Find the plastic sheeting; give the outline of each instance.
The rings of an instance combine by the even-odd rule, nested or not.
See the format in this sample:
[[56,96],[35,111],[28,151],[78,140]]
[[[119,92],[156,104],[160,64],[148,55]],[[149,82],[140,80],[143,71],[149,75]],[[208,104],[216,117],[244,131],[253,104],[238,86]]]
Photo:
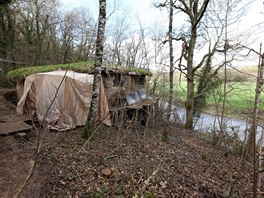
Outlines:
[[[55,71],[53,72],[41,73],[28,76],[25,81],[24,88],[24,92],[17,106],[17,114],[23,114],[36,115],[40,123],[43,123],[44,126],[59,131],[71,129],[85,124],[89,109],[92,95],[93,79],[93,75],[78,73],[71,71]],[[99,101],[99,106],[97,115],[97,119],[107,125],[110,125],[110,116],[106,96],[104,90],[103,82],[101,82]]]
[[140,102],[147,98],[147,94],[145,89],[139,89],[135,92],[126,93],[126,99],[128,103],[128,105],[132,105]]

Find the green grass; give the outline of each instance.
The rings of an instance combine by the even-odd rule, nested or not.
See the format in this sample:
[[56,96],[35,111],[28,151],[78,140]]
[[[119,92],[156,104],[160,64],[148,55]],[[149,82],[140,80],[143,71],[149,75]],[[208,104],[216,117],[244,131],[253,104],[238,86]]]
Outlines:
[[[254,103],[255,97],[255,90],[256,82],[231,82],[227,84],[227,101],[226,106],[229,110],[234,111],[238,110],[239,111],[252,109]],[[187,83],[186,81],[182,81],[182,82],[174,84],[174,97],[176,101],[182,101],[182,102],[186,101],[187,91]],[[215,94],[210,94],[208,98],[207,99],[208,107],[216,106],[218,103],[218,105],[222,103],[223,99],[222,94],[223,96],[223,85],[217,90],[215,90]],[[162,97],[166,98],[168,95],[168,87],[169,87],[168,83],[164,83],[158,87],[158,92]],[[264,110],[264,103],[260,103],[260,107]],[[261,97],[261,101],[264,101],[264,94],[262,94]]]
[[[256,83],[254,82],[246,82],[234,83],[232,82],[227,84],[227,107],[232,108],[230,109],[244,110],[248,110],[253,108],[255,97],[255,89]],[[216,101],[217,102],[221,100],[222,98],[220,94],[217,94],[215,98],[212,93],[207,100],[208,103],[214,105]],[[223,94],[223,85],[219,91],[218,89],[218,93],[222,92]],[[261,98],[263,102],[264,97],[262,93]],[[259,105],[263,108],[264,106],[263,104]]]
[[187,81],[182,81],[174,85],[174,94],[176,98],[180,98],[181,100],[185,101],[187,96]]
[[[82,62],[66,64],[48,65],[39,66],[35,66],[25,67],[14,70],[8,72],[7,77],[11,79],[23,79],[28,76],[33,74],[45,72],[54,71],[61,69],[62,70],[67,70],[65,69],[72,70],[77,72],[86,73],[93,73],[93,70],[94,62],[90,61],[91,62]],[[151,75],[151,72],[148,70],[140,68],[135,68],[123,67],[117,66],[119,67],[112,66],[107,67],[114,70],[118,72],[134,72],[145,75]]]
[[93,62],[80,62],[76,63],[66,64],[48,65],[40,66],[35,66],[25,67],[14,70],[8,72],[7,76],[11,79],[18,79],[16,78],[22,79],[32,74],[59,70],[59,69],[64,70],[68,69],[69,70],[73,70],[79,72],[90,72],[93,65]]

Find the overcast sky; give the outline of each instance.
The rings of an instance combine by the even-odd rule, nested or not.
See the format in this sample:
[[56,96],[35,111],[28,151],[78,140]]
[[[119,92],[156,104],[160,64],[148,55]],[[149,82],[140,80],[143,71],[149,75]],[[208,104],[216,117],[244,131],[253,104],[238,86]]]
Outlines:
[[[122,10],[128,12],[128,13],[131,18],[135,18],[137,14],[141,20],[147,25],[151,24],[158,16],[156,15],[161,15],[160,11],[154,7],[154,3],[158,1],[156,0],[118,0],[116,1],[117,3],[116,8],[120,11]],[[95,18],[98,17],[98,13],[99,7],[98,9],[99,1],[97,0],[61,0],[62,5],[67,9],[77,8],[81,7],[86,8],[88,8]],[[114,0],[107,0],[107,4],[109,7],[107,11],[108,13],[112,11],[113,9],[114,4]]]
[[[127,14],[129,19],[136,22],[136,16],[138,16],[144,28],[151,26],[154,22],[158,21],[167,28],[167,18],[168,14],[165,10],[161,11],[153,6],[155,2],[163,2],[158,0],[117,0],[118,4],[116,14],[122,13],[122,12]],[[263,34],[264,26],[264,9],[263,0],[255,0],[247,10],[247,15],[241,18],[241,23],[237,25],[237,30],[242,32],[249,31],[252,35],[250,39],[251,41],[250,47],[255,49],[259,49],[260,42],[264,42],[264,32]],[[81,7],[89,9],[95,19],[98,17],[98,13],[99,7],[98,9],[99,0],[61,0],[62,5],[66,9],[80,8]],[[108,8],[107,13],[111,12],[113,9],[113,4],[114,0],[107,0]]]
[[[160,10],[154,7],[154,2],[162,2],[157,0],[117,0],[118,3],[117,8],[120,12],[122,10],[128,13],[129,17],[133,19],[138,15],[142,23],[147,26],[153,24],[153,22],[161,19],[165,19],[167,15],[166,11],[161,12]],[[243,27],[239,28],[246,30],[259,23],[264,22],[264,9],[263,0],[255,0],[247,11],[247,14],[242,20]],[[78,8],[83,7],[88,8],[93,15],[95,19],[98,17],[98,9],[99,0],[61,0],[62,5],[67,9]],[[110,5],[108,12],[113,8],[113,4],[114,0],[107,0],[107,4]],[[262,31],[259,32],[257,31],[255,36],[262,36]]]

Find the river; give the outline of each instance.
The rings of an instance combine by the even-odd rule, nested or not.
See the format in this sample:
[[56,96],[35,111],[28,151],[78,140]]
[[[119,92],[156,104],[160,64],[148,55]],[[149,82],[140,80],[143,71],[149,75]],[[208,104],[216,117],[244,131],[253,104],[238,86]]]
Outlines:
[[[201,113],[198,119],[196,116],[194,119],[194,130],[196,130],[202,132],[215,132],[219,131],[220,127],[219,128],[220,124],[219,124],[221,120],[220,116],[210,114],[206,113]],[[245,119],[241,119],[229,117],[224,117],[225,130],[230,136],[234,136],[234,135],[238,136],[240,140],[244,140],[245,138],[245,133],[248,129],[249,125],[249,121]],[[178,106],[173,105],[173,112],[174,116],[173,120],[178,121],[183,124],[185,121],[185,116],[186,112],[185,108]],[[257,141],[260,137],[261,131],[262,131],[262,127],[258,126],[257,129]],[[160,103],[163,108],[167,106],[167,103]]]

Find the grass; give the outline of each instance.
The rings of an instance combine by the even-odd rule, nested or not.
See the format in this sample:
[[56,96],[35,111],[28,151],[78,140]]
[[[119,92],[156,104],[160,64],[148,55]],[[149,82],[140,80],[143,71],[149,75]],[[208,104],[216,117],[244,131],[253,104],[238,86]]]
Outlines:
[[[255,89],[256,83],[254,82],[241,82],[237,83],[231,82],[227,84],[227,107],[238,110],[248,110],[253,108],[253,106],[255,98]],[[220,94],[217,94],[215,98],[212,93],[207,100],[209,104],[215,104],[215,102],[220,101],[221,101],[221,97],[222,98]],[[223,93],[223,85],[219,91],[218,89],[218,93]],[[264,99],[263,93],[261,96],[262,100]],[[262,103],[261,105],[262,109],[264,106]]]
[[11,79],[22,79],[30,75],[38,73],[53,71],[60,70],[58,69],[64,70],[69,69],[67,70],[72,70],[80,72],[87,72],[91,71],[92,65],[93,67],[93,62],[77,62],[79,63],[66,64],[48,65],[40,66],[36,66],[24,67],[14,70],[8,72],[7,76]]
[[[39,66],[35,66],[25,67],[14,70],[8,72],[7,77],[10,79],[23,79],[30,75],[38,73],[53,71],[60,70],[58,69],[64,70],[69,69],[67,70],[71,70],[82,73],[93,73],[93,69],[94,63],[93,61],[90,61],[86,62],[82,62],[66,64],[48,65]],[[119,67],[112,66],[107,67],[118,72],[135,72],[144,75],[151,75],[151,71],[141,68],[135,68],[123,67],[117,66]]]
[[[255,89],[256,83],[254,82],[229,82],[227,85],[227,103],[226,107],[230,110],[237,111],[242,111],[252,109],[254,103],[255,97]],[[176,101],[180,101],[182,102],[186,101],[187,91],[187,83],[186,81],[182,81],[174,84],[174,97]],[[223,85],[219,89],[215,91],[215,94],[211,93],[207,99],[208,107],[216,106],[218,103],[218,105],[222,103]],[[157,92],[165,98],[168,96],[168,90],[169,84],[167,83],[162,83],[162,85],[159,85],[158,90]],[[260,107],[264,109],[264,103],[260,103]],[[262,93],[261,97],[261,101],[264,101],[264,96]]]

